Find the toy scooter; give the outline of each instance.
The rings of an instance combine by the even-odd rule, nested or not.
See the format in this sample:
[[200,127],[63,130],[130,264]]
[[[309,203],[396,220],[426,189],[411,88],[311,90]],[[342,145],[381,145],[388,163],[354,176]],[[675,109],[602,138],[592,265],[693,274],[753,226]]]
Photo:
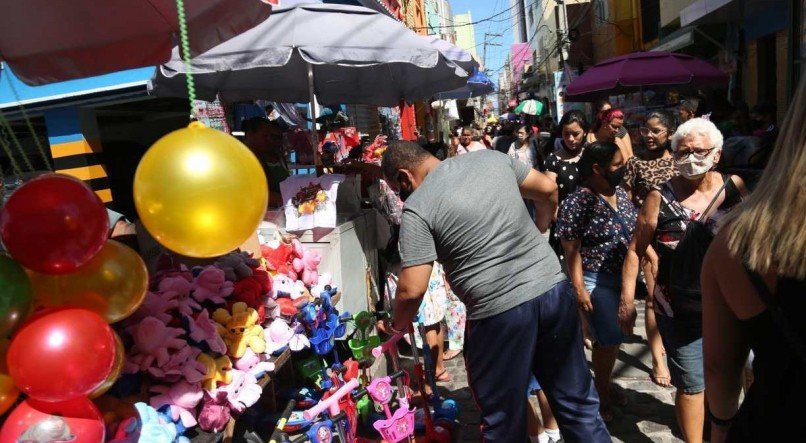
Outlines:
[[436,382],[436,368],[431,355],[426,339],[425,327],[422,322],[418,322],[417,327],[419,333],[423,344],[423,354],[425,366],[425,372],[427,379],[432,391],[432,395],[435,423],[451,430],[453,429],[454,422],[458,416],[458,407],[455,401],[451,399],[441,400],[438,388]]
[[411,439],[414,433],[414,420],[415,410],[409,407],[408,399],[399,393],[398,398],[399,407],[393,414],[389,405],[393,398],[392,381],[400,378],[405,375],[405,371],[399,371],[392,375],[374,379],[366,389],[374,401],[382,406],[387,418],[382,420],[378,420],[373,423],[373,427],[378,431],[383,439],[390,443],[397,443],[405,439]]
[[436,424],[433,419],[429,405],[427,400],[428,396],[425,390],[426,383],[425,376],[425,371],[422,363],[419,357],[419,351],[415,343],[414,333],[412,330],[410,337],[414,362],[414,370],[417,377],[421,395],[423,399],[423,406],[424,418],[426,430],[425,441],[431,443],[448,443],[452,442],[452,434],[450,430],[445,427]]
[[329,419],[322,420],[313,424],[308,432],[308,436],[312,442],[319,443],[329,443],[332,439],[332,427],[335,422],[339,438],[340,443],[348,443],[347,434],[345,431],[344,421],[347,417],[340,407],[340,401],[359,386],[358,380],[354,378],[343,385],[335,392],[327,398],[322,400],[315,406],[303,412],[303,417],[307,420],[313,420],[326,410],[329,412]]

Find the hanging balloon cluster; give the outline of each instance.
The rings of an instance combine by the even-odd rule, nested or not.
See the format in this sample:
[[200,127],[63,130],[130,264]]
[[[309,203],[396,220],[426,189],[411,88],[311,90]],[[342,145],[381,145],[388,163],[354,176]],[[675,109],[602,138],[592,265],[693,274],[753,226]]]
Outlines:
[[[104,442],[105,430],[101,414],[90,399],[100,396],[116,382],[124,365],[124,345],[109,324],[125,319],[140,306],[148,289],[148,275],[142,259],[133,250],[108,238],[108,218],[102,201],[81,181],[65,175],[49,173],[28,181],[14,192],[0,211],[0,236],[9,256],[0,255],[0,416],[17,403],[0,430],[0,441],[51,441]],[[254,234],[265,213],[269,190],[262,167],[250,150],[235,138],[194,121],[186,128],[172,132],[156,142],[142,158],[134,177],[134,200],[140,219],[150,234],[166,248],[184,256],[203,258],[221,256],[239,247]],[[182,0],[177,0],[182,49],[189,66],[189,47]],[[188,84],[191,110],[196,99],[192,76],[188,68]],[[13,162],[15,175],[22,176],[19,166]]]
[[123,348],[109,324],[126,317],[141,303],[147,290],[147,274],[144,263],[133,250],[108,239],[108,220],[104,204],[86,184],[72,177],[50,173],[31,179],[14,192],[0,211],[0,237],[10,256],[0,256],[0,341],[0,415],[14,405],[22,392],[27,396],[7,417],[0,433],[0,441],[37,441],[42,434],[56,440],[103,441],[105,431],[100,412],[87,397],[106,387],[120,372],[123,362]]

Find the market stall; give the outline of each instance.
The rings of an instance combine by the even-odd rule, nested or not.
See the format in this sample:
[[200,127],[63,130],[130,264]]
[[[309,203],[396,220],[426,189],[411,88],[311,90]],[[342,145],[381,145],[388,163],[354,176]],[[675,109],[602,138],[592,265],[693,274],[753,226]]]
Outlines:
[[[378,249],[386,244],[388,227],[374,208],[359,177],[378,174],[356,172],[346,155],[334,155],[329,174],[292,175],[277,189],[269,189],[261,162],[233,136],[196,122],[162,136],[141,158],[135,172],[132,190],[139,220],[130,230],[136,231],[138,252],[109,237],[119,225],[84,181],[49,172],[23,183],[0,210],[0,234],[7,255],[0,256],[0,353],[7,367],[0,366],[0,414],[5,414],[0,441],[61,440],[84,442],[267,441],[278,429],[315,441],[356,441],[358,434],[394,442],[413,437],[416,425],[443,438],[456,417],[455,406],[441,401],[416,421],[407,376],[398,370],[395,347],[398,336],[384,346],[373,327],[383,314],[375,308],[385,291],[378,277]],[[291,43],[290,66],[278,65],[276,75],[288,75],[280,86],[263,77],[262,84],[271,94],[252,89],[249,99],[287,100],[303,59],[306,75],[301,94],[315,104],[317,95],[331,102],[391,104],[428,97],[462,85],[467,73],[397,22],[366,23],[361,31],[331,36],[317,52],[313,44]],[[270,27],[240,34],[190,60],[178,61],[188,74],[180,80],[196,114],[226,130],[225,106],[198,104],[193,79],[219,49],[245,35],[248,40],[283,26],[269,19]],[[324,14],[330,28],[334,19],[390,20],[360,8],[308,6],[276,11],[282,14]],[[400,46],[353,52],[361,58],[334,57],[334,41],[367,49],[384,28]],[[227,100],[218,74],[225,70],[219,65],[198,77],[199,90]],[[376,170],[385,140],[356,145],[366,170]],[[178,15],[182,53],[191,55],[181,0]],[[312,141],[318,164],[335,140]],[[283,208],[266,211],[270,193],[282,194]],[[393,377],[380,377],[385,353],[391,357]],[[427,372],[420,372],[421,389]]]

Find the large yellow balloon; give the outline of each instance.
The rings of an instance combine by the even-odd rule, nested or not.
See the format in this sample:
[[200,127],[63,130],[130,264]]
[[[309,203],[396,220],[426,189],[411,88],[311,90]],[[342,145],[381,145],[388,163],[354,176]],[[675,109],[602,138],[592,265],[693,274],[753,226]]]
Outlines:
[[112,370],[106,380],[101,385],[87,396],[91,399],[95,399],[105,394],[115,383],[120,376],[125,360],[125,348],[118,334],[113,331],[116,344],[116,352]]
[[29,275],[34,291],[34,309],[64,306],[72,306],[92,310],[103,317],[110,323],[120,321],[133,313],[142,302],[148,289],[148,274],[144,262],[134,250],[114,240],[108,240],[99,253],[86,264],[69,274],[55,275],[42,274],[29,270]]
[[268,186],[263,168],[251,151],[234,137],[195,122],[187,127],[170,133],[156,142],[141,160],[134,177],[134,199],[141,220],[148,231],[163,246],[182,255],[199,258],[215,257],[232,251],[254,234],[265,214],[268,198]]

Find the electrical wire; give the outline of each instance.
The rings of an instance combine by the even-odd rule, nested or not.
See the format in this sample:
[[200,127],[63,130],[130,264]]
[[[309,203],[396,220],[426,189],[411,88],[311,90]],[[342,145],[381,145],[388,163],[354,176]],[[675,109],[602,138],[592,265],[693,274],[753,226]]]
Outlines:
[[[517,2],[516,4],[499,13],[498,13],[486,18],[471,22],[459,24],[460,25],[449,25],[436,27],[436,28],[440,29],[447,28],[455,28],[469,26],[487,22],[492,20],[510,11],[519,5]],[[423,27],[412,27],[411,29],[415,30],[428,29],[434,29],[435,27],[425,26]],[[508,19],[498,19],[501,21],[505,21]],[[177,0],[178,2],[183,0]]]

